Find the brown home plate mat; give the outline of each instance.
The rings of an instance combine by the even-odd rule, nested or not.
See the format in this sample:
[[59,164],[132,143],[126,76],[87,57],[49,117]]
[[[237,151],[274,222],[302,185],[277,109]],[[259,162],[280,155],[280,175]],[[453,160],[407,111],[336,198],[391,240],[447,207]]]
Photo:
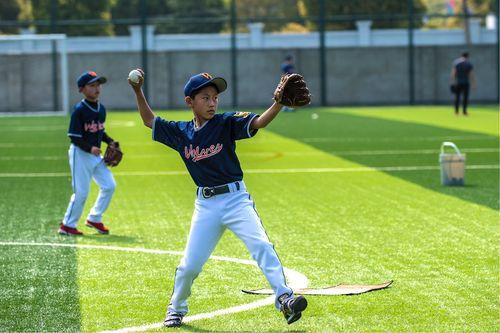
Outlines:
[[[359,285],[341,284],[334,286],[319,289],[309,288],[295,289],[293,290],[295,294],[310,295],[355,295],[364,293],[376,290],[384,289],[388,287],[392,284],[392,280],[378,284],[368,285]],[[248,294],[261,295],[270,295],[274,294],[273,290],[269,289],[258,289],[256,290],[243,290],[241,291]]]

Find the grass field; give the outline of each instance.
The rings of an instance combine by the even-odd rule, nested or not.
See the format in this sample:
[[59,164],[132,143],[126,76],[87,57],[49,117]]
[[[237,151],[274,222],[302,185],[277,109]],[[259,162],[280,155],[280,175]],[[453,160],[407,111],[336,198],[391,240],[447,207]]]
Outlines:
[[[356,296],[309,296],[309,306],[301,320],[289,326],[272,305],[206,319],[193,320],[177,331],[207,332],[211,331],[406,332],[496,332],[500,330],[498,237],[499,233],[499,114],[496,106],[471,107],[471,117],[455,117],[449,107],[313,108],[282,114],[265,130],[252,139],[238,142],[238,150],[247,185],[266,228],[285,266],[307,276],[310,287],[324,287],[340,283],[376,283],[391,279],[395,283],[388,289]],[[107,123],[108,134],[121,141],[125,154],[123,163],[114,170],[117,190],[104,221],[111,229],[110,236],[101,236],[83,226],[83,220],[98,192],[94,185],[79,226],[86,235],[77,239],[59,236],[56,232],[71,194],[66,135],[68,117],[0,118],[0,332],[85,331],[116,330],[161,322],[169,299],[179,255],[157,252],[119,251],[123,248],[183,251],[193,207],[195,187],[178,155],[173,151],[151,140],[151,132],[143,126],[136,112],[110,112]],[[256,267],[210,259],[194,285],[189,315],[201,314],[257,301],[266,297],[246,295],[239,290],[267,287],[266,281]],[[442,141],[454,141],[467,155],[466,187],[444,187],[440,185],[438,158]],[[213,255],[244,259],[250,258],[243,244],[227,231]],[[160,112],[162,116],[173,120],[190,119],[190,112]]]

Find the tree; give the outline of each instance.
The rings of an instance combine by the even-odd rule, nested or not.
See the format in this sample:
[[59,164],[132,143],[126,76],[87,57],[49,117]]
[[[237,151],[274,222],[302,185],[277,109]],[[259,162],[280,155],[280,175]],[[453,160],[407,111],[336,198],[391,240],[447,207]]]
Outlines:
[[[112,28],[111,24],[107,25],[102,25],[86,23],[85,20],[109,20],[110,14],[111,0],[88,0],[84,1],[74,0],[31,0],[33,17],[36,20],[44,20],[49,24],[37,25],[37,33],[43,33],[58,32],[73,36],[90,35],[112,35]],[[56,21],[67,20],[81,21],[76,24],[62,24],[60,23],[56,26],[55,31],[51,31],[50,23],[53,8]],[[55,3],[55,8],[51,7]]]
[[[334,29],[356,29],[355,21],[361,19],[373,21],[372,28],[399,28],[408,26],[408,1],[404,0],[372,0],[368,1],[364,0],[303,0],[309,16],[319,17],[319,1],[324,1],[325,5],[325,16],[327,21],[326,26],[327,30]],[[421,0],[413,0],[414,9],[413,12],[417,15],[425,12],[425,7]],[[414,20],[414,28],[421,25],[420,20]],[[317,26],[317,19],[313,22],[313,26]]]
[[223,0],[172,0],[172,4],[174,24],[168,24],[163,27],[168,33],[217,33],[223,30],[224,26],[228,23],[228,9]]
[[[0,21],[16,21],[20,12],[20,4],[16,1],[0,1]],[[18,32],[18,27],[1,27],[0,33],[12,34]]]
[[496,12],[497,8],[496,8],[498,3],[497,0],[471,0],[469,4],[472,10],[472,13],[479,14],[486,14],[491,12],[494,13]]
[[[428,9],[428,14],[462,14],[462,8],[464,0],[456,0],[452,2],[448,0],[447,1],[439,0],[422,0]],[[472,14],[486,14],[490,12],[495,12],[497,0],[468,0],[467,4]]]
[[[114,29],[116,35],[129,35],[128,25],[139,25],[142,14],[142,0],[117,0],[111,9],[111,15],[112,19],[138,19],[137,23],[115,24]],[[155,17],[165,17],[172,13],[171,1],[167,0],[159,0],[149,1],[145,0],[146,15],[148,18]]]
[[299,9],[299,0],[284,0],[280,1],[270,0],[237,0],[237,11],[238,19],[251,22],[258,21],[264,21],[265,25],[264,31],[276,31],[283,30],[291,21],[296,19],[300,16]]
[[[226,23],[225,18],[228,12],[226,6],[222,0],[148,0],[146,3],[146,11],[148,22],[155,24],[157,33],[211,33],[220,32]],[[141,19],[141,2],[144,0],[117,0],[111,11],[113,19],[133,18],[137,19]],[[121,35],[128,34],[128,25],[115,25],[115,33]]]

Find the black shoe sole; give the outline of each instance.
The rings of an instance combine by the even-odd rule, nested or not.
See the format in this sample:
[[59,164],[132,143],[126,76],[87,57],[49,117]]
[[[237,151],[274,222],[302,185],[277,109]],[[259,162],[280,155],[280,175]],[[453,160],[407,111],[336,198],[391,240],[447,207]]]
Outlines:
[[305,310],[306,309],[308,304],[306,298],[302,296],[298,296],[294,302],[292,307],[293,313],[288,319],[287,317],[287,324],[291,324],[301,318],[301,312]]
[[182,319],[180,320],[165,320],[163,324],[164,327],[178,327],[182,326]]

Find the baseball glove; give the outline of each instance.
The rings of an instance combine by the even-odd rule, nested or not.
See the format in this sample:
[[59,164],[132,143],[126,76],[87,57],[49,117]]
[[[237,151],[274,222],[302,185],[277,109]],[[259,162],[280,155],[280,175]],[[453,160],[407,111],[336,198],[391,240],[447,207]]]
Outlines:
[[111,167],[117,166],[120,162],[122,160],[123,154],[117,141],[114,141],[108,145],[104,155],[104,160],[105,164]]
[[307,105],[311,102],[311,95],[302,75],[294,73],[292,74],[286,74],[282,75],[281,79],[274,93],[273,99],[277,102],[283,105],[291,107],[299,107]]

